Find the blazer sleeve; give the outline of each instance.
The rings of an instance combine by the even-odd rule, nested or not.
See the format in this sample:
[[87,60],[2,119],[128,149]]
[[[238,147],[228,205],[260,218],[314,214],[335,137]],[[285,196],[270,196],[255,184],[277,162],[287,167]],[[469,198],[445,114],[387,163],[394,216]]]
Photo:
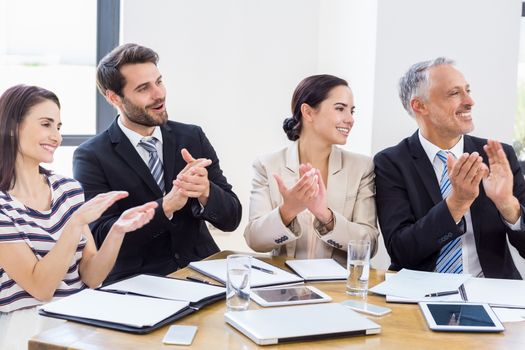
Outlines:
[[414,169],[402,155],[381,152],[374,157],[376,180],[376,200],[379,223],[386,247],[395,268],[409,268],[420,269],[424,266],[435,265],[434,258],[444,245],[464,233],[464,225],[455,223],[446,204],[443,200],[434,205],[429,198],[428,203],[423,199],[427,194],[425,188],[419,188],[414,181]]
[[236,194],[232,191],[232,187],[228,182],[221,169],[219,164],[219,160],[213,147],[200,127],[198,127],[199,137],[200,139],[203,157],[212,160],[212,164],[207,168],[210,185],[210,192],[207,204],[202,211],[197,199],[192,199],[192,210],[195,217],[207,221],[220,230],[229,232],[235,230],[238,226],[241,220],[242,214],[242,206]]
[[376,207],[374,195],[375,195],[375,185],[374,180],[375,176],[373,162],[368,158],[361,179],[352,181],[359,181],[359,185],[357,195],[353,200],[355,201],[353,211],[350,216],[346,216],[330,207],[334,215],[334,225],[333,230],[322,236],[316,229],[316,232],[319,238],[328,244],[333,246],[336,242],[340,242],[336,248],[346,251],[350,240],[368,240],[371,244],[371,257],[375,255],[377,251],[377,242],[378,236]]
[[[113,191],[106,177],[104,169],[97,156],[97,153],[104,154],[104,152],[97,152],[92,148],[81,145],[75,150],[73,160],[73,170],[75,179],[80,182],[84,190],[86,201],[89,200],[99,194]],[[147,243],[156,235],[166,230],[167,226],[172,224],[165,215],[162,206],[162,198],[157,200],[158,205],[155,211],[154,218],[146,225],[130,234],[125,235],[123,244],[121,250],[121,254],[126,254],[127,248],[139,247]],[[119,207],[118,201],[112,206],[98,219],[89,225],[97,246],[100,247],[114,223],[116,222],[124,210]]]
[[509,229],[507,232],[509,241],[518,251],[521,256],[525,259],[525,177],[523,173],[514,150],[509,145],[503,145],[506,152],[513,175],[514,180],[513,191],[514,196],[518,199],[521,207],[521,225],[520,229],[515,231]]
[[294,232],[288,227],[284,225],[279,212],[279,206],[273,206],[271,198],[269,184],[269,175],[260,158],[253,163],[254,177],[252,181],[252,188],[250,197],[249,216],[249,221],[244,233],[245,240],[250,248],[258,252],[267,252],[280,246],[298,239],[302,233],[298,221],[294,219],[293,224],[289,227],[293,226]]

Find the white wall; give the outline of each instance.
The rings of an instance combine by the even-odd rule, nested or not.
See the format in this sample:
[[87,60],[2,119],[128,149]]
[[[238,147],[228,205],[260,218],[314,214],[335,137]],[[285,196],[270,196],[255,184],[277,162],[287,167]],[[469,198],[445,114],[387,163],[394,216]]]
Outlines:
[[235,234],[216,233],[216,238],[221,248],[247,250],[242,234],[248,215],[248,204],[252,173],[251,165],[256,155],[271,152],[285,146],[288,142],[282,128],[282,120],[290,114],[290,101],[293,90],[299,81],[306,76],[317,73],[319,0],[260,1],[252,0],[220,0],[171,1],[153,0],[147,2],[136,0],[125,0],[123,6],[123,42],[135,42],[154,48],[160,55],[160,68],[167,86],[167,103],[170,119],[201,125],[219,155],[221,166],[243,205],[243,220]]
[[[511,144],[516,107],[516,88],[521,12],[521,0],[496,1],[492,0],[434,0],[430,1],[412,0],[378,0],[377,31],[375,69],[374,111],[372,137],[372,150],[374,154],[382,149],[396,144],[402,139],[412,134],[417,128],[415,121],[404,111],[397,94],[397,81],[413,63],[440,56],[446,56],[454,59],[465,75],[472,88],[472,95],[476,103],[473,110],[475,128],[473,135],[498,139]],[[376,266],[384,266],[390,261],[383,246],[380,255],[376,262]]]
[[440,56],[445,56],[455,59],[471,85],[473,97],[476,103],[473,110],[475,129],[473,134],[481,136],[495,138],[511,144],[516,106],[516,86],[521,10],[521,0],[507,0],[503,1],[487,0],[434,0],[430,1],[410,0],[379,0],[378,15],[374,105],[374,120],[372,149],[374,153],[384,148],[395,144],[417,129],[415,122],[404,110],[397,95],[397,81],[410,65],[416,62]]
[[[168,89],[168,107],[171,119],[201,125],[219,154],[221,165],[244,207],[242,223],[235,234],[214,234],[221,248],[248,250],[241,235],[247,220],[252,162],[257,155],[279,149],[288,143],[281,128],[283,118],[290,115],[290,99],[296,84],[305,76],[321,73],[335,74],[347,79],[354,91],[357,108],[356,124],[346,148],[370,155],[401,140],[416,129],[415,122],[404,112],[397,96],[397,81],[412,63],[441,55],[455,58],[471,84],[476,104],[474,111],[476,127],[475,134],[511,142],[514,118],[521,0],[395,0],[220,0],[149,0],[123,0],[122,38],[124,42],[135,42],[154,48],[161,56],[160,66]],[[389,261],[382,247],[381,255],[375,259],[376,266],[385,267]]]

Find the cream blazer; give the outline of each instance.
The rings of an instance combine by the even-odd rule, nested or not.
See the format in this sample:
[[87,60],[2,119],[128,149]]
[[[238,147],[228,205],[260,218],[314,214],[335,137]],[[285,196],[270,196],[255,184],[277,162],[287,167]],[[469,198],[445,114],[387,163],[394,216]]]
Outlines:
[[375,201],[374,197],[375,191],[373,165],[371,158],[343,150],[333,145],[329,160],[327,190],[327,204],[335,216],[334,229],[322,236],[315,228],[316,218],[307,210],[301,212],[290,226],[293,230],[283,224],[278,208],[283,201],[273,174],[279,174],[288,188],[299,179],[299,166],[298,141],[278,152],[263,156],[256,160],[253,165],[255,173],[252,184],[249,213],[249,222],[243,233],[247,243],[254,251],[265,252],[273,250],[273,254],[299,258],[327,258],[332,257],[346,265],[346,253],[348,241],[356,239],[371,241],[371,256],[376,253],[378,233]]

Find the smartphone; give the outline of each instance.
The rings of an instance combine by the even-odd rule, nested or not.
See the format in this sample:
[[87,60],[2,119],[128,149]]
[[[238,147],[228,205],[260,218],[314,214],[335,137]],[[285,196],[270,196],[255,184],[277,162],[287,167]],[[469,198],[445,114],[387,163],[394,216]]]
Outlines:
[[192,342],[197,330],[197,326],[173,325],[169,327],[167,334],[163,337],[163,344],[178,345],[191,345]]
[[361,301],[352,300],[348,300],[341,303],[341,304],[346,306],[356,311],[368,314],[375,316],[382,316],[387,314],[391,312],[391,309],[389,308],[372,304]]

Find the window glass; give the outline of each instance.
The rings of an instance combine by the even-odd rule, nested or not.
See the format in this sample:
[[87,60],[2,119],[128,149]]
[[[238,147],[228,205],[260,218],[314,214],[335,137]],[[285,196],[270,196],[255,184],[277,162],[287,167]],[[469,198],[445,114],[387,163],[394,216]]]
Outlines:
[[62,134],[92,135],[96,133],[95,111],[96,87],[95,81],[97,6],[96,0],[73,1],[69,0],[0,0],[0,93],[9,87],[18,84],[38,85],[55,92],[61,101]]
[[522,169],[525,173],[525,100],[525,17],[522,17],[521,22],[520,44],[520,48],[518,70],[518,76],[517,83],[518,81],[517,100],[517,110],[514,128],[514,147],[522,165]]

